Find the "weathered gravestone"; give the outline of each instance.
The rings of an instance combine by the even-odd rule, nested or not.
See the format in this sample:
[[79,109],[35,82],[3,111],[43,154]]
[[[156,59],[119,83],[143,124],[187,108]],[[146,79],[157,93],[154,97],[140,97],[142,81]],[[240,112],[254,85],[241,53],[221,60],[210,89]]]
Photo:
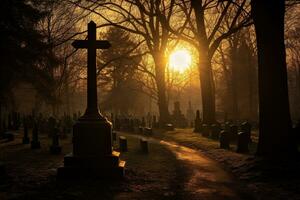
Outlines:
[[230,131],[229,130],[230,136],[230,141],[237,141],[238,135],[238,126],[234,125],[231,125],[229,129]]
[[186,114],[187,121],[189,126],[192,127],[193,127],[194,124],[195,114],[191,104],[191,101],[189,101],[188,104],[188,108]]
[[152,128],[148,127],[147,127],[145,128],[144,129],[144,134],[148,135],[152,135]]
[[249,137],[247,133],[245,132],[239,132],[238,135],[237,148],[237,152],[240,153],[245,153],[249,152],[248,146],[249,144]]
[[128,151],[127,144],[127,138],[123,136],[120,136],[119,139],[119,148],[121,152],[127,152]]
[[219,139],[220,131],[221,133],[221,128],[219,124],[215,124],[211,125],[211,137],[212,139],[217,140]]
[[61,146],[59,144],[59,130],[56,126],[54,129],[54,131],[52,137],[52,144],[49,149],[51,154],[60,154],[62,150]]
[[174,127],[173,124],[169,123],[170,124],[166,124],[165,127],[167,131],[174,131]]
[[25,118],[23,121],[23,127],[24,135],[22,140],[23,144],[29,144],[30,142],[30,138],[28,136],[28,126]]
[[229,149],[230,147],[230,142],[229,133],[227,131],[223,130],[224,131],[221,131],[219,140],[220,142],[220,148],[225,149]]
[[173,114],[171,116],[173,122],[173,126],[177,128],[185,128],[187,125],[187,121],[185,117],[181,112],[180,106],[180,102],[179,101],[175,101],[174,103],[174,107]]
[[111,44],[107,41],[102,41],[96,40],[96,25],[92,20],[88,25],[88,40],[76,40],[71,44],[76,48],[83,48],[87,49],[87,59],[88,63],[87,76],[87,108],[84,115],[80,117],[73,127],[73,153],[64,157],[64,167],[58,168],[58,177],[78,178],[79,177],[121,177],[124,173],[125,162],[119,160],[120,153],[112,150],[112,124],[104,117],[98,111],[97,93],[96,52],[97,49],[108,49]]
[[247,135],[248,141],[250,144],[251,140],[251,129],[252,127],[250,123],[246,121],[242,123],[241,126],[241,131],[246,133]]
[[198,109],[196,112],[196,116],[194,124],[194,132],[199,133],[201,132],[201,127],[202,129],[201,123],[200,112]]
[[202,136],[205,137],[209,137],[210,133],[210,128],[207,124],[203,124],[202,127]]
[[35,123],[34,123],[32,131],[32,138],[31,145],[31,149],[39,149],[41,148],[40,143],[38,136],[38,126],[37,122]]
[[144,153],[148,153],[148,141],[146,139],[142,138],[141,140],[140,138],[140,143],[141,151]]

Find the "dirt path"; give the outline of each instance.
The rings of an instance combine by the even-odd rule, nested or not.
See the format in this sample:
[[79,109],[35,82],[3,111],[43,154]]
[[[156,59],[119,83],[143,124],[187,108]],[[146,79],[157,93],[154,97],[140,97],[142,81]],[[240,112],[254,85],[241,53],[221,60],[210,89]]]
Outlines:
[[[212,200],[214,199],[219,200],[236,200],[240,199],[244,200],[248,199],[252,199],[249,195],[235,179],[227,172],[216,162],[208,158],[198,151],[192,149],[184,146],[169,142],[148,137],[148,140],[153,143],[159,143],[163,145],[169,149],[176,157],[180,164],[178,172],[182,175],[176,177],[182,180],[176,180],[183,183],[183,187],[180,192],[177,196],[181,199],[186,199],[193,200],[191,199]],[[140,138],[142,136],[132,135],[128,135],[129,137],[131,136]]]

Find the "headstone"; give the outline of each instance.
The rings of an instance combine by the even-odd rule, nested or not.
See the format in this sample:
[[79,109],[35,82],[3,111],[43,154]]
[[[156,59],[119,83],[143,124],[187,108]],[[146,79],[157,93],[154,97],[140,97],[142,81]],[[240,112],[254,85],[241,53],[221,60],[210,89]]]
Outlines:
[[54,128],[58,125],[56,124],[56,120],[55,118],[51,116],[51,117],[48,118],[47,126],[48,128],[48,135],[51,139],[54,133]]
[[224,125],[224,129],[226,132],[230,132],[230,128],[231,124],[229,121],[226,121]]
[[142,119],[141,126],[144,127],[146,126],[145,117],[142,117]]
[[188,108],[186,114],[187,122],[192,128],[194,123],[195,118],[195,114],[191,104],[191,101],[189,101],[188,104]]
[[246,133],[247,135],[248,141],[251,142],[251,129],[252,127],[250,123],[246,121],[242,123],[241,126],[241,131]]
[[179,101],[175,101],[174,104],[174,110],[172,115],[171,116],[173,122],[173,126],[177,128],[186,128],[187,126],[187,121],[185,117],[181,112],[180,107],[180,103]]
[[31,145],[31,149],[39,149],[41,148],[40,143],[38,136],[38,124],[36,123],[34,123],[34,126],[32,130],[32,138]]
[[147,127],[145,128],[144,129],[144,133],[147,135],[152,135],[152,128],[148,127]]
[[218,140],[219,139],[220,131],[221,133],[221,128],[219,124],[213,124],[211,127],[211,138],[215,140]]
[[230,141],[237,141],[238,133],[238,126],[234,125],[231,125],[230,128],[230,133],[229,131],[230,137]]
[[142,134],[144,133],[144,127],[140,126],[139,127],[139,133]]
[[26,120],[24,119],[23,123],[23,127],[24,135],[22,140],[23,144],[29,144],[30,142],[30,138],[28,136],[28,128]]
[[62,150],[61,146],[59,144],[59,129],[55,127],[54,130],[52,137],[52,145],[50,146],[50,150],[49,148],[51,154],[60,154]]
[[198,109],[196,112],[196,116],[194,124],[194,132],[196,133],[200,133],[201,131],[202,126],[201,125],[200,111]]
[[58,168],[58,178],[73,178],[78,177],[82,178],[87,177],[122,177],[124,173],[125,162],[119,160],[120,153],[112,150],[112,124],[104,117],[100,114],[98,109],[97,92],[96,54],[96,49],[107,49],[111,46],[108,41],[100,41],[96,40],[96,25],[92,20],[88,25],[88,35],[87,40],[76,40],[71,44],[76,48],[83,48],[87,49],[87,59],[88,63],[87,72],[87,108],[84,115],[80,117],[73,127],[73,153],[64,157],[64,167]]
[[167,131],[174,131],[174,127],[173,124],[170,123],[165,125]]
[[152,128],[158,128],[158,126],[157,119],[155,115],[153,115],[152,124]]
[[141,140],[140,138],[140,143],[141,151],[144,153],[148,153],[148,141],[146,139],[142,138]]
[[121,152],[127,152],[128,151],[127,144],[127,138],[123,136],[120,136],[119,139],[119,148]]
[[207,124],[203,124],[202,127],[202,136],[205,137],[209,137],[210,133],[210,128]]
[[229,133],[223,130],[222,132],[221,130],[220,137],[220,148],[224,149],[228,149],[230,148],[230,144]]
[[238,153],[248,153],[249,151],[249,147],[248,149],[249,143],[249,137],[247,133],[245,132],[239,132],[238,135],[237,150]]

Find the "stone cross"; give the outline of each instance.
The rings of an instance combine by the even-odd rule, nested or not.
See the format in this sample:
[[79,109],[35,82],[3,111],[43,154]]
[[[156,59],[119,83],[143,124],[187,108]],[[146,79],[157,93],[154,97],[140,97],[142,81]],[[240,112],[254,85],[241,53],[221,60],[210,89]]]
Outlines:
[[107,49],[111,46],[109,42],[105,40],[96,40],[96,25],[92,20],[88,25],[88,35],[87,40],[75,40],[72,44],[73,47],[77,49],[87,49],[87,72],[88,70],[87,77],[87,108],[83,118],[90,119],[99,119],[103,118],[99,113],[97,103],[97,83],[96,62],[96,50],[99,49]]

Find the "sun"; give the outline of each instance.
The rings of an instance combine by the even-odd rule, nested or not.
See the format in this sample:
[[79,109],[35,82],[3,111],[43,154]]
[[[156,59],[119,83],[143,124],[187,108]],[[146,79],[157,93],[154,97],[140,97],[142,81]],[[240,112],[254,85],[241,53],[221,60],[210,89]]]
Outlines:
[[169,57],[169,64],[170,68],[171,68],[176,71],[180,72],[184,72],[186,69],[190,67],[192,60],[191,55],[189,51],[185,49],[179,49],[181,50],[177,50],[171,53]]

